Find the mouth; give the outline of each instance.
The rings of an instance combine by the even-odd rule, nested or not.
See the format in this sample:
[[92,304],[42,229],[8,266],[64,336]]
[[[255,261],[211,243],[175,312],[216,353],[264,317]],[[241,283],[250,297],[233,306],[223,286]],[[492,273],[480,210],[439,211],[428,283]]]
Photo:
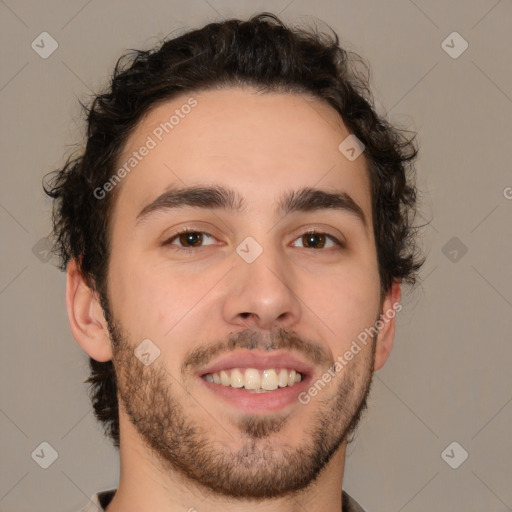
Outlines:
[[303,375],[295,369],[287,369],[283,368],[279,369],[272,368],[263,370],[259,370],[255,368],[234,368],[229,370],[222,370],[219,372],[203,374],[202,378],[208,382],[227,387],[238,389],[242,389],[254,393],[262,393],[274,391],[280,388],[291,387],[295,385],[303,380]]
[[252,351],[238,351],[216,361],[201,370],[198,374],[201,381],[212,394],[235,408],[251,413],[276,411],[299,403],[298,396],[307,386],[312,377],[313,372],[311,366],[291,354],[283,352],[275,352],[271,354]]

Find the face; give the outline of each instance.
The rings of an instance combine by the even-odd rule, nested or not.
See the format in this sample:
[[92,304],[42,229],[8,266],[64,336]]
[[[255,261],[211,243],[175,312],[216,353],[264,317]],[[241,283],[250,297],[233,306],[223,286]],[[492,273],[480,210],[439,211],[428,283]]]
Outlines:
[[[117,373],[123,444],[123,421],[130,421],[140,440],[150,446],[157,463],[223,496],[260,498],[280,496],[307,486],[340,449],[364,407],[375,363],[375,340],[361,345],[358,353],[339,371],[331,371],[364,329],[374,325],[382,310],[378,269],[372,222],[370,187],[364,156],[350,162],[337,148],[349,134],[336,112],[321,101],[297,94],[258,94],[250,89],[231,88],[193,94],[195,105],[187,95],[160,105],[147,114],[130,138],[119,163],[120,168],[137,151],[137,162],[120,184],[111,225],[111,255],[108,284],[115,369]],[[164,124],[176,112],[172,127]]]

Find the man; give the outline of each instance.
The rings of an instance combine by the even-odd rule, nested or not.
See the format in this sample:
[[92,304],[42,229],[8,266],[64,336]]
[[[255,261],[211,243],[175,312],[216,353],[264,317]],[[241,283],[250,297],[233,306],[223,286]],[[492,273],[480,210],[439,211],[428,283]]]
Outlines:
[[91,359],[91,396],[95,412],[120,452],[119,488],[97,494],[85,510],[123,512],[267,510],[354,511],[363,510],[342,488],[346,447],[365,408],[373,373],[384,365],[392,347],[402,282],[412,284],[422,263],[415,254],[413,216],[417,194],[411,181],[416,148],[408,139],[374,112],[366,83],[355,71],[354,58],[339,47],[338,39],[286,27],[274,15],[262,14],[245,21],[233,20],[212,24],[168,41],[155,51],[137,52],[117,65],[109,89],[94,100],[88,114],[88,140],[84,151],[68,161],[45,191],[55,199],[54,226],[57,246],[67,275],[66,302],[72,334]]

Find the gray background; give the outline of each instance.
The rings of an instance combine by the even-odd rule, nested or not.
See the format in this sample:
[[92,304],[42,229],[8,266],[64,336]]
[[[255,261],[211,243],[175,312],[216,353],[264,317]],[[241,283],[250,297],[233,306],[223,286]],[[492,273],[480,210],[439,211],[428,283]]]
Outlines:
[[[421,150],[418,168],[423,218],[431,221],[422,238],[423,249],[429,253],[419,289],[405,296],[393,353],[385,367],[376,374],[369,409],[349,450],[344,486],[369,512],[458,511],[512,511],[511,435],[512,401],[511,329],[512,291],[511,243],[512,179],[509,154],[512,138],[511,1],[325,1],[284,0],[276,1],[195,0],[186,2],[151,0],[145,2],[47,1],[0,1],[2,49],[0,100],[2,108],[2,170],[0,212],[3,239],[0,278],[2,322],[2,383],[0,511],[66,512],[80,509],[94,492],[117,485],[118,457],[94,420],[86,393],[87,359],[70,334],[64,304],[65,277],[47,261],[44,238],[49,234],[49,202],[41,192],[42,175],[62,164],[65,150],[82,136],[78,99],[97,91],[107,79],[118,56],[129,48],[147,48],[175,30],[197,27],[207,22],[269,10],[286,20],[311,24],[311,16],[326,21],[337,31],[346,47],[364,55],[373,67],[373,88],[381,111],[387,111],[391,121],[418,132]],[[47,469],[42,469],[30,455],[45,440],[58,452],[58,459]],[[30,45],[45,30],[58,42],[58,50],[43,60]],[[455,30],[470,44],[458,58],[450,57],[441,44]],[[460,444],[444,458],[456,464],[466,449],[470,457],[455,470],[440,455],[454,441]],[[461,50],[461,40],[447,40],[452,52]]]

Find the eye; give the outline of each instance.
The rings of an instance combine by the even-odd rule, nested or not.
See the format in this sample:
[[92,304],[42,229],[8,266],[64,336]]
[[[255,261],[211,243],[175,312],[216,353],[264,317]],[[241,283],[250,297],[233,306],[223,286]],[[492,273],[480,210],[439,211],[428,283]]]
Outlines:
[[[326,233],[319,232],[315,231],[310,231],[305,233],[295,240],[301,240],[306,244],[305,248],[322,249],[336,247],[334,246],[345,247],[338,239],[333,236]],[[331,247],[326,247],[326,244],[331,243]]]
[[[164,242],[163,245],[172,245],[184,250],[192,250],[207,245],[215,245],[215,240],[213,236],[205,232],[197,231],[188,229],[184,229]],[[335,237],[326,233],[315,231],[308,231],[295,240],[301,240],[303,244],[303,248],[316,249],[329,249],[337,246],[341,248],[345,246]],[[203,243],[209,239],[211,243]],[[295,241],[292,245],[297,247]]]
[[[206,238],[212,239],[213,241],[214,237],[204,232],[189,230],[187,229],[180,232],[173,236],[164,243],[164,245],[177,245],[182,248],[187,249],[191,249],[202,246]],[[204,244],[205,245],[213,245],[214,243]],[[179,244],[174,244],[175,241],[179,242]]]

